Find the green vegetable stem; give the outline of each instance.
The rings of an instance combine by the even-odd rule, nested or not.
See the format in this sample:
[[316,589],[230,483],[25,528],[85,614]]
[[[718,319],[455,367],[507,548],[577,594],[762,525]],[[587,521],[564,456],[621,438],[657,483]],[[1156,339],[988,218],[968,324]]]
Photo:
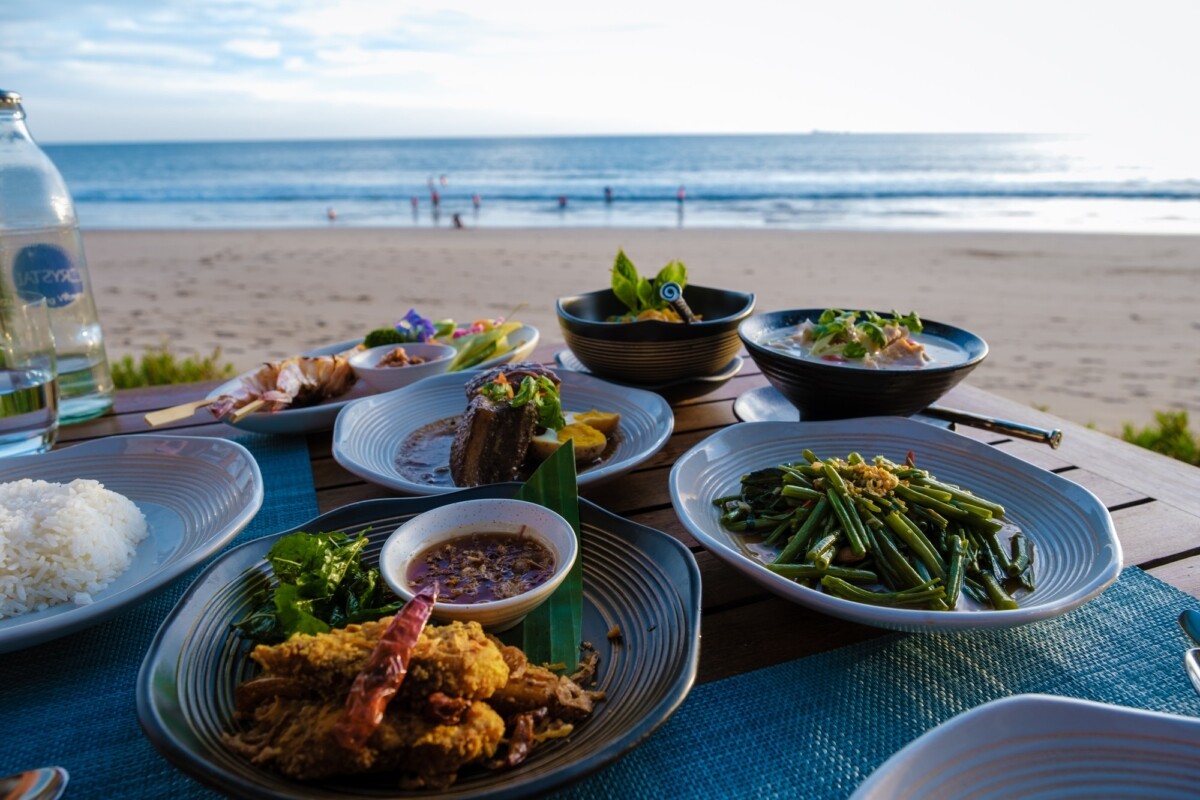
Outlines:
[[[945,610],[957,608],[963,595],[983,606],[1002,611],[1019,607],[1015,595],[1034,590],[1034,550],[1029,537],[1006,520],[1003,506],[955,485],[940,481],[910,463],[898,464],[880,455],[869,461],[856,452],[843,459],[821,458],[806,448],[800,460],[758,470],[742,476],[739,493],[717,498],[722,527],[740,534],[762,536],[762,544],[779,552],[766,566],[772,572],[845,599],[880,605]],[[1012,533],[1006,546],[1001,540],[1005,533]]]

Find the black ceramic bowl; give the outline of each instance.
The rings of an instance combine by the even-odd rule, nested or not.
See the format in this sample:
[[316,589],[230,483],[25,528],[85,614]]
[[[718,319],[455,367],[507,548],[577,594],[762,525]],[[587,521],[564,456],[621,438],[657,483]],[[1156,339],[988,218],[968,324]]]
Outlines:
[[805,320],[817,320],[824,309],[801,309],[772,312],[753,316],[739,325],[738,333],[748,352],[772,385],[798,409],[802,420],[834,419],[886,415],[911,416],[934,402],[969,374],[987,355],[988,347],[983,339],[965,330],[923,319],[924,331],[917,340],[943,340],[962,352],[962,356],[940,363],[936,360],[920,368],[874,368],[820,361],[800,357],[760,343],[795,327]]
[[689,285],[684,290],[684,300],[701,321],[691,324],[656,321],[625,323],[604,321],[628,310],[610,289],[561,298],[557,302],[558,319],[566,343],[578,360],[596,375],[630,383],[653,383],[712,375],[728,365],[739,352],[738,325],[752,313],[755,298],[753,294]]

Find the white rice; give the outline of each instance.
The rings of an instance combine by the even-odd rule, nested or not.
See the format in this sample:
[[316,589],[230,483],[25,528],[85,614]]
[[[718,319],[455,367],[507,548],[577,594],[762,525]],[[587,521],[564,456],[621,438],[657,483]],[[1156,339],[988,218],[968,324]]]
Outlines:
[[25,479],[0,484],[0,619],[39,610],[67,602],[84,605],[92,602],[92,594],[104,588],[132,564],[137,544],[145,538],[149,530],[144,516],[134,503],[124,496],[106,489],[96,480],[77,479],[68,484]]

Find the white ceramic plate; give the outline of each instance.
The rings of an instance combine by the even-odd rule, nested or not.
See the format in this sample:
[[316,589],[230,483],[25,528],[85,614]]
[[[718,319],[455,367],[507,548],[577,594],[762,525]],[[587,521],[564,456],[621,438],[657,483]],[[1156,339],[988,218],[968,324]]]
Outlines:
[[[773,386],[767,385],[745,391],[736,398],[734,404],[734,415],[743,422],[800,422],[799,410]],[[918,413],[909,418],[954,431],[953,423]]]
[[[539,330],[530,325],[524,324],[508,335],[508,339],[513,348],[509,352],[485,361],[475,367],[477,369],[485,369],[526,358],[536,346],[540,337]],[[362,339],[352,339],[341,342],[324,346],[304,352],[304,355],[330,355],[346,351],[357,346],[361,343]]]
[[[403,475],[395,463],[400,447],[414,432],[426,425],[462,414],[468,404],[463,386],[477,371],[436,375],[399,390],[350,403],[336,421],[333,436],[333,454],[338,463],[351,472],[367,480],[406,493],[426,495],[457,491],[458,487],[425,482]],[[560,394],[564,411],[597,410],[620,413],[619,440],[613,454],[599,465],[581,470],[577,482],[582,488],[621,475],[647,460],[665,445],[673,430],[674,417],[668,402],[652,392],[614,385],[585,374],[561,371]]]
[[977,800],[1019,797],[1025,800],[1065,800],[1069,798],[1131,797],[1146,798],[1195,798],[1200,787],[1200,719],[1147,711],[1077,699],[1040,695],[1016,695],[973,708],[930,730],[889,758],[852,794],[852,800],[955,800],[968,797]]
[[[290,408],[270,413],[252,413],[237,422],[223,420],[228,424],[243,430],[271,434],[301,434],[326,430],[332,427],[339,412],[352,400],[373,395],[373,391],[362,381],[357,381],[349,391],[337,398],[331,399],[316,405],[300,408]],[[214,399],[235,390],[243,377],[250,375],[252,370],[219,386],[209,393],[206,399]],[[208,410],[200,410],[200,414],[206,414]]]
[[[625,383],[618,381],[613,382],[654,391],[696,383],[723,383],[735,376],[743,368],[744,360],[739,356],[734,356],[729,363],[715,374],[644,384]],[[593,374],[570,349],[562,349],[555,354],[555,361],[560,368],[582,373]]]
[[132,566],[104,589],[94,594],[92,605],[77,606],[69,603],[14,617],[0,619],[0,653],[27,647],[94,625],[156,591],[217,551],[248,524],[263,502],[263,482],[256,460],[242,445],[217,438],[148,434],[96,440],[43,454],[0,459],[0,483],[25,478],[64,483],[79,478],[93,479],[132,500],[147,518],[150,533],[138,546]]
[[[1090,492],[1066,479],[976,441],[931,425],[896,416],[815,422],[766,422],[742,423],[727,427],[696,445],[678,460],[670,473],[670,492],[675,510],[688,531],[717,556],[776,594],[824,613],[868,625],[915,632],[1014,626],[1056,616],[1079,606],[1099,593],[1116,579],[1121,567],[1121,550],[1109,512]],[[1027,534],[1034,547],[1035,591],[1018,598],[1022,608],[1007,611],[973,610],[936,611],[868,605],[828,595],[770,572],[746,545],[742,536],[727,531],[719,524],[719,511],[711,501],[738,492],[741,474],[798,459],[806,447],[820,456],[844,457],[854,450],[869,459],[879,454],[901,463],[912,450],[918,466],[942,480],[959,485],[1006,507],[1007,518]]]
[[[259,413],[251,414],[236,423],[226,423],[241,429],[255,432],[278,434],[297,434],[321,431],[331,429],[339,413],[349,402],[376,394],[364,381],[358,381],[346,394],[311,407],[283,410],[272,413]],[[481,363],[477,368],[482,369],[522,359],[528,356],[536,346],[539,339],[539,331],[532,326],[523,325],[508,336],[514,348],[507,353]],[[343,352],[357,346],[362,339],[354,339],[327,345],[307,351],[302,355],[309,356],[330,355]],[[207,399],[212,399],[236,389],[242,377],[252,374],[252,370],[217,387],[207,395]]]

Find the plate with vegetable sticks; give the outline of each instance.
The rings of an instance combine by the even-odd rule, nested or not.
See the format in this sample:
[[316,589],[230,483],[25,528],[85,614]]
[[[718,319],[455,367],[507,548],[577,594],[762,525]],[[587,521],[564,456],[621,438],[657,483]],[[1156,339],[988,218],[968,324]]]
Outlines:
[[714,554],[772,592],[823,613],[869,625],[904,631],[935,631],[1014,626],[1063,614],[1096,596],[1117,578],[1123,558],[1108,510],[1085,488],[984,444],[931,425],[896,416],[800,423],[761,422],[732,425],[696,445],[677,461],[670,475],[671,500],[684,526]]
[[[467,360],[463,362],[461,369],[484,369],[526,358],[536,346],[540,338],[540,334],[537,328],[526,324],[519,324],[516,328],[504,334],[506,349],[497,354],[487,355],[485,351],[489,343],[494,347],[496,342],[490,342],[481,337],[478,341],[480,353],[486,357],[481,360],[470,358],[471,354],[467,352]],[[323,346],[306,352],[305,355],[330,355],[354,349],[363,343],[364,339],[352,339]]]

